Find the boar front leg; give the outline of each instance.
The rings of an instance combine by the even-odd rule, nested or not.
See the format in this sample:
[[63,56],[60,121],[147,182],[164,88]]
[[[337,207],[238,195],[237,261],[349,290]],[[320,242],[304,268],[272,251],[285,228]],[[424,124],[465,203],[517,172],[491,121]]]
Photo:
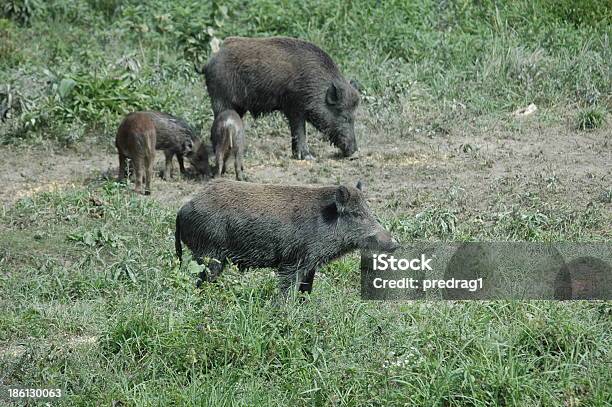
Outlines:
[[295,286],[297,281],[299,266],[292,264],[282,264],[278,266],[277,274],[279,281],[279,290],[282,296],[286,298],[288,295],[291,287]]
[[299,285],[299,291],[302,293],[306,292],[310,294],[312,292],[313,282],[316,270],[317,269],[312,269],[304,274],[301,281]]
[[186,170],[184,166],[184,161],[183,154],[179,153],[176,154],[176,155],[179,165],[180,173],[185,176]]
[[311,293],[316,268],[310,269],[305,268],[303,263],[301,264],[286,264],[279,266],[278,270],[279,286],[281,294],[286,298],[289,294],[291,289],[297,287],[300,293],[306,292]]
[[314,160],[314,158],[310,152],[307,144],[305,128],[305,118],[302,112],[291,112],[287,114],[289,122],[292,140],[292,150],[293,158],[301,160]]

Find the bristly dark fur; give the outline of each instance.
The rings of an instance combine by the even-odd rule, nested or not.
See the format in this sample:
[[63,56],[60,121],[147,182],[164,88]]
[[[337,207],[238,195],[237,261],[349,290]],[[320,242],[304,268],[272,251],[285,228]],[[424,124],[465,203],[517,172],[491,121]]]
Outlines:
[[209,265],[210,275],[202,273],[201,280],[215,279],[228,258],[241,269],[253,267],[273,267],[278,269],[281,291],[285,292],[296,282],[300,290],[310,292],[316,270],[328,262],[358,248],[376,248],[392,251],[397,245],[389,233],[376,221],[359,189],[341,186],[315,187],[259,184],[220,180],[213,180],[205,185],[202,191],[180,209],[177,218],[177,237],[191,249],[196,259],[214,259]]
[[225,40],[219,52],[213,55],[205,67],[206,84],[215,116],[228,109],[235,110],[241,117],[248,111],[255,117],[275,111],[282,111],[289,121],[292,137],[292,150],[295,158],[311,158],[305,135],[305,121],[309,122],[328,137],[348,157],[357,150],[354,129],[354,114],[359,102],[359,93],[342,75],[330,56],[314,44],[302,40],[284,37],[254,38],[230,37]]
[[170,177],[172,170],[172,160],[175,155],[179,164],[181,173],[185,173],[183,156],[191,153],[196,139],[193,128],[184,120],[162,112],[150,111],[129,113],[123,120],[118,129],[116,137],[116,145],[118,150],[120,163],[120,178],[125,177],[125,159],[129,157],[133,161],[135,172],[139,172],[135,181],[135,188],[140,191],[143,178],[145,183],[145,193],[150,192],[150,186],[152,175],[152,168],[155,157],[155,150],[163,150],[166,160],[165,170],[163,177]]

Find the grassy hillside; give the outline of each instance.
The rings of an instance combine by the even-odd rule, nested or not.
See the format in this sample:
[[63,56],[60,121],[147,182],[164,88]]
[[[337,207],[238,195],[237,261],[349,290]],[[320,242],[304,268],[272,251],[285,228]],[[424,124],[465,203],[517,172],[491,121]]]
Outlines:
[[115,0],[95,1],[63,1],[11,0],[3,8],[4,19],[0,20],[0,80],[2,97],[12,93],[15,106],[8,125],[3,126],[0,139],[7,144],[24,139],[57,139],[69,144],[88,136],[108,138],[120,115],[137,108],[154,108],[174,112],[194,121],[209,123],[208,99],[203,96],[203,82],[192,67],[208,59],[211,34],[221,39],[231,35],[255,36],[284,35],[306,38],[320,45],[334,57],[347,76],[358,79],[367,95],[365,107],[374,112],[386,103],[399,101],[444,110],[457,103],[466,107],[468,115],[493,115],[535,103],[541,108],[555,108],[554,121],[565,115],[577,126],[599,127],[610,109],[610,79],[612,6],[607,1],[534,1],[498,2],[395,1],[305,2],[259,0],[255,2],[150,1],[145,3]]
[[[289,128],[278,114],[247,123],[246,173],[249,181],[317,184],[366,182],[370,207],[401,242],[482,240],[561,241],[612,241],[612,190],[610,186],[611,33],[612,7],[607,1],[303,1],[127,1],[7,0],[0,7],[0,106],[11,103],[5,122],[0,123],[0,317],[0,386],[63,388],[65,396],[52,405],[177,406],[189,405],[300,406],[602,406],[610,404],[612,308],[609,302],[361,302],[357,254],[329,264],[315,279],[313,294],[305,301],[278,302],[273,270],[262,269],[243,274],[227,269],[217,284],[194,288],[199,266],[188,259],[181,267],[174,255],[174,218],[178,207],[199,185],[193,180],[154,181],[151,197],[134,196],[128,186],[112,181],[117,167],[113,143],[120,116],[133,109],[159,109],[184,117],[208,131],[213,118],[202,78],[193,69],[208,59],[210,37],[288,35],[312,40],[331,54],[347,77],[356,78],[365,90],[355,124],[361,157],[344,161],[309,127],[310,144],[318,159],[310,164],[290,159]],[[538,113],[519,119],[511,113],[534,102]]]

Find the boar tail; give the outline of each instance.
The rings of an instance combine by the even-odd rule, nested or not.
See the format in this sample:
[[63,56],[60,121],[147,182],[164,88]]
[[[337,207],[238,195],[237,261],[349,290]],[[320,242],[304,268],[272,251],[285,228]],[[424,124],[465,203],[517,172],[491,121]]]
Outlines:
[[226,128],[225,131],[227,136],[229,140],[230,150],[234,149],[233,148],[234,138],[234,134],[235,132],[233,128]]
[[182,263],[182,246],[181,242],[180,223],[180,214],[177,214],[175,230],[175,248],[177,257],[178,257],[180,262]]

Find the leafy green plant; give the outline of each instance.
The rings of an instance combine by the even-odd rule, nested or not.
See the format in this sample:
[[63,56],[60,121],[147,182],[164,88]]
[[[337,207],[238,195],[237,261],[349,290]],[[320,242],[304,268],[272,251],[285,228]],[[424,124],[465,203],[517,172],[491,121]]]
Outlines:
[[576,120],[577,123],[576,126],[579,130],[590,130],[594,129],[599,128],[603,125],[605,121],[606,113],[604,109],[596,107],[591,107],[580,110],[578,113]]
[[612,187],[604,191],[599,195],[599,200],[600,202],[609,204],[612,203]]
[[23,56],[17,43],[15,36],[15,29],[10,20],[4,19],[0,19],[0,67],[2,66],[11,67],[16,66],[23,61]]
[[99,247],[106,246],[112,248],[118,248],[126,238],[116,235],[103,228],[98,228],[91,231],[87,231],[80,233],[73,233],[68,235],[68,240],[76,242],[88,247]]
[[149,95],[143,93],[141,84],[131,78],[129,74],[115,75],[104,72],[100,74],[92,74],[88,72],[81,72],[76,74],[59,78],[52,84],[54,105],[53,113],[63,121],[78,120],[85,122],[93,122],[100,121],[107,117],[116,117],[132,110],[144,108],[150,99]]
[[37,0],[5,0],[1,10],[3,16],[16,21],[22,24],[28,24],[32,18],[41,13],[44,8],[44,2]]
[[110,20],[118,14],[120,7],[124,1],[122,0],[88,0],[89,6],[95,11],[100,13],[108,20]]

